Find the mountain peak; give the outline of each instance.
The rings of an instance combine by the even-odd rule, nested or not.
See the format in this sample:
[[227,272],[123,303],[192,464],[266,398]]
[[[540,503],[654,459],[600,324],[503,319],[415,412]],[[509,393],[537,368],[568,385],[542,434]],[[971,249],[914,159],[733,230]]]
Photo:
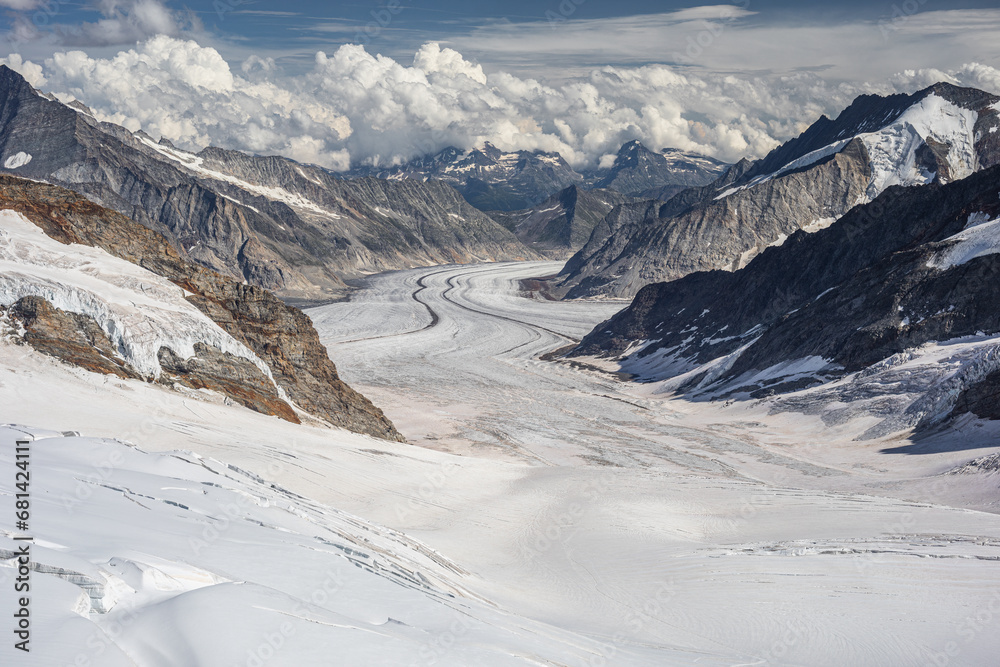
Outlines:
[[502,151],[491,143],[486,141],[481,152],[494,161],[499,159],[503,155],[503,151]]
[[22,94],[29,92],[32,94],[39,94],[27,81],[21,74],[6,65],[0,65],[0,91],[11,91],[16,90]]
[[878,132],[896,123],[901,117],[932,96],[936,96],[958,107],[982,114],[989,112],[989,107],[1000,101],[998,97],[977,89],[960,87],[946,82],[940,82],[913,94],[896,94],[887,96],[871,95],[859,95],[834,121],[823,115],[799,136],[778,147],[757,163],[746,175],[747,180],[764,175],[775,173],[811,153],[822,150],[860,135]]
[[914,94],[914,102],[921,100],[931,95],[935,95],[966,109],[979,111],[986,107],[996,103],[1000,98],[984,91],[975,88],[959,86],[948,82],[943,81],[934,84]]
[[651,152],[638,140],[633,140],[622,145],[618,153],[619,156],[632,155],[642,152]]

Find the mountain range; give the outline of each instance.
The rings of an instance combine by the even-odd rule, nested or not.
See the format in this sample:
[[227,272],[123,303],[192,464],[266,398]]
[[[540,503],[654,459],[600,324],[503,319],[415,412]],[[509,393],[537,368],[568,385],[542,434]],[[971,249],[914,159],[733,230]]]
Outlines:
[[545,230],[527,226],[522,240],[487,212],[492,210],[509,227],[509,212],[532,208],[569,188],[615,188],[601,200],[620,202],[623,195],[654,192],[663,197],[687,186],[710,182],[727,167],[716,160],[669,150],[656,154],[635,142],[624,145],[610,168],[578,174],[558,155],[531,152],[503,153],[491,145],[467,152],[451,149],[389,169],[356,168],[344,175],[276,156],[253,156],[212,146],[193,154],[162,140],[97,119],[81,102],[65,104],[32,88],[18,73],[0,65],[0,165],[7,172],[69,188],[164,235],[185,258],[220,273],[268,289],[284,297],[311,300],[340,298],[348,291],[344,281],[377,272],[432,264],[537,259],[537,251],[563,253],[578,250],[585,242],[597,216],[606,212],[605,204],[575,220],[574,204],[562,230],[550,220]]
[[901,183],[889,186],[870,202],[857,206],[822,230],[798,230],[781,244],[766,249],[741,269],[695,272],[673,281],[651,284],[641,289],[629,307],[590,333],[571,355],[611,359],[642,381],[661,383],[661,391],[673,391],[697,400],[771,399],[775,409],[818,414],[831,426],[862,414],[879,417],[861,436],[874,439],[911,428],[926,430],[969,413],[996,420],[1000,379],[1000,165],[971,169],[995,158],[986,142],[979,141],[978,162],[961,178],[939,176],[919,187]]
[[7,172],[69,188],[164,235],[183,257],[225,275],[289,296],[318,299],[340,297],[345,291],[344,279],[375,272],[438,263],[532,259],[537,256],[488,216],[468,204],[457,192],[443,183],[365,178],[346,181],[323,169],[276,157],[258,157],[211,147],[194,154],[94,118],[82,104],[67,105],[37,92],[12,70],[0,66],[0,161]]
[[356,167],[343,175],[348,178],[371,177],[390,179],[439,180],[453,186],[471,203],[481,210],[510,212],[534,207],[556,193],[574,185],[587,190],[610,189],[627,196],[666,199],[689,187],[709,184],[728,169],[729,165],[715,159],[674,149],[650,150],[636,140],[623,145],[609,167],[575,170],[560,154],[528,151],[504,152],[487,142],[483,147],[466,151],[451,147],[431,156],[422,157],[403,164],[386,168]]
[[[1000,97],[942,82],[911,95],[861,96],[834,120],[825,117],[762,159],[731,165],[674,150],[650,151],[637,141],[623,145],[610,167],[577,173],[559,154],[502,151],[491,145],[467,151],[450,149],[391,168],[358,167],[342,175],[280,157],[261,157],[211,146],[195,154],[95,118],[82,103],[65,104],[36,90],[4,66],[0,70],[0,159],[8,175],[1,184],[4,207],[19,212],[59,241],[96,246],[183,287],[189,301],[234,340],[201,337],[182,350],[162,343],[142,364],[121,353],[123,343],[91,311],[62,311],[58,299],[26,293],[8,303],[4,316],[30,345],[86,368],[217,391],[252,409],[296,421],[302,414],[394,440],[400,436],[378,410],[340,381],[302,313],[273,298],[330,299],[346,294],[346,280],[381,271],[433,264],[568,257],[562,272],[545,285],[555,297],[634,297],[630,306],[587,336],[571,355],[609,359],[634,376],[700,400],[809,394],[808,405],[872,405],[904,367],[907,381],[873,435],[936,423],[965,412],[994,417],[1000,367],[995,364],[997,207],[1000,193]],[[944,376],[922,348],[958,340],[961,360]]]
[[941,83],[911,95],[861,96],[834,121],[823,116],[799,137],[782,145],[758,162],[740,161],[709,186],[688,189],[660,205],[616,210],[565,267],[552,290],[571,298],[594,296],[631,297],[647,284],[678,279],[693,272],[717,269],[736,271],[769,246],[780,245],[797,230],[819,231],[858,205],[872,201],[889,186],[952,182],[1000,162],[1000,98],[984,92]]

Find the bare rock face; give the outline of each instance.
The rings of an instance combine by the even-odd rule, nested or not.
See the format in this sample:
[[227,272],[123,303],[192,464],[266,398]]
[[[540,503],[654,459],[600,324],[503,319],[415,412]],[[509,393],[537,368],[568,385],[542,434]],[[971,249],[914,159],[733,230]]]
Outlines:
[[560,286],[570,298],[597,296],[631,297],[646,284],[677,279],[692,272],[715,269],[736,270],[771,245],[800,229],[843,214],[864,196],[869,181],[867,152],[859,142],[809,170],[791,173],[750,189],[735,192],[720,200],[711,198],[674,217],[665,214],[669,205],[660,205],[645,217],[621,224],[598,246],[589,243],[563,272]]
[[[234,338],[247,346],[267,365],[277,383],[299,408],[336,426],[388,440],[404,440],[378,408],[341,381],[309,318],[262,288],[243,283],[195,265],[183,259],[166,238],[116,212],[104,208],[67,189],[0,174],[0,208],[19,211],[52,238],[63,243],[77,243],[96,247],[166,278],[190,292],[188,300]],[[203,383],[258,411],[297,421],[290,406],[281,407],[276,396],[259,388],[260,378],[235,359],[205,349],[195,361],[167,359],[179,380],[191,387]],[[244,377],[250,381],[245,390],[234,387],[234,379]]]
[[594,175],[599,177],[594,187],[611,189],[634,197],[666,200],[686,188],[704,186],[713,182],[727,170],[729,165],[718,160],[673,149],[665,149],[659,152],[651,151],[636,140],[622,145],[612,166],[604,173],[597,171]]
[[[965,390],[959,398],[954,411],[955,416],[970,413],[984,419],[1000,420],[1000,370],[989,375],[981,382]],[[1000,470],[1000,457],[993,456],[993,471]]]
[[189,300],[232,336],[243,342],[267,364],[276,380],[294,403],[304,410],[342,428],[391,440],[404,440],[382,412],[341,380],[310,319],[298,309],[287,305],[265,290],[254,286],[240,284],[207,271],[201,271],[189,277],[171,277],[174,282],[193,293]]
[[343,179],[321,168],[278,157],[260,157],[210,147],[194,155],[110,123],[99,122],[83,108],[68,106],[38,93],[20,75],[0,65],[0,170],[66,187],[163,235],[186,260],[289,297],[316,299],[339,297],[347,291],[344,279],[381,271],[452,262],[511,261],[539,258],[508,231],[464,200],[458,192],[444,183],[413,180]]
[[42,297],[30,296],[21,299],[8,308],[8,315],[12,321],[19,323],[24,330],[23,341],[38,351],[89,371],[109,375],[114,375],[124,379],[139,379],[140,375],[126,364],[98,324],[90,317],[57,309]]
[[157,355],[163,371],[159,382],[166,384],[178,383],[195,390],[206,389],[220,393],[249,408],[262,413],[277,416],[294,423],[300,423],[295,411],[280,397],[271,381],[254,364],[201,343],[195,343],[196,356],[182,360],[170,348],[162,347]]
[[594,229],[615,206],[626,202],[630,199],[614,190],[584,190],[574,184],[532,208],[514,212],[490,211],[489,215],[511,231],[529,248],[551,258],[566,259],[586,244]]

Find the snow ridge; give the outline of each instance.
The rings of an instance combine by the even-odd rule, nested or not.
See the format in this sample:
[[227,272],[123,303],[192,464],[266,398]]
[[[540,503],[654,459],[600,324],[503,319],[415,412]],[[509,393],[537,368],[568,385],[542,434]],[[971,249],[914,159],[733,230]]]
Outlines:
[[951,146],[946,158],[952,182],[966,177],[978,170],[978,159],[975,147],[975,127],[979,116],[977,112],[960,107],[936,94],[931,94],[912,106],[891,124],[876,131],[841,140],[799,158],[771,174],[760,176],[745,184],[727,189],[715,198],[719,200],[741,191],[769,181],[791,171],[812,165],[827,157],[838,153],[857,137],[863,142],[869,154],[873,172],[866,195],[869,202],[893,185],[913,186],[931,183],[939,175],[921,168],[917,161],[917,152],[930,141]]
[[950,247],[934,255],[927,263],[927,267],[943,270],[964,264],[979,257],[1000,253],[1000,218],[983,222],[976,216],[983,214],[972,214],[969,224],[965,230],[948,238],[945,242],[954,243]]

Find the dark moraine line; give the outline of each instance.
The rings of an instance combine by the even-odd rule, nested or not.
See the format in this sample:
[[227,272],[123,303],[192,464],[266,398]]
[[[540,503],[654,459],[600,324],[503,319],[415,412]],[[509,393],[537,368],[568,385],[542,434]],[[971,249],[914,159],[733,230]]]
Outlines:
[[427,311],[431,318],[431,322],[422,328],[411,331],[355,339],[337,342],[336,345],[341,345],[359,342],[411,335],[423,332],[436,326],[440,323],[440,318],[437,312],[427,303],[419,298],[420,294],[430,287],[424,282],[429,278],[446,273],[452,269],[448,269],[424,275],[416,281],[419,288],[410,295],[412,299],[424,307]]
[[446,301],[457,307],[470,312],[495,318],[547,332],[572,343],[579,343],[580,341],[539,325],[498,314],[469,307],[462,304],[453,299],[448,296],[448,293],[458,288],[454,281],[458,278],[462,277],[462,273],[448,279],[447,284],[449,288],[442,293],[442,298]]

